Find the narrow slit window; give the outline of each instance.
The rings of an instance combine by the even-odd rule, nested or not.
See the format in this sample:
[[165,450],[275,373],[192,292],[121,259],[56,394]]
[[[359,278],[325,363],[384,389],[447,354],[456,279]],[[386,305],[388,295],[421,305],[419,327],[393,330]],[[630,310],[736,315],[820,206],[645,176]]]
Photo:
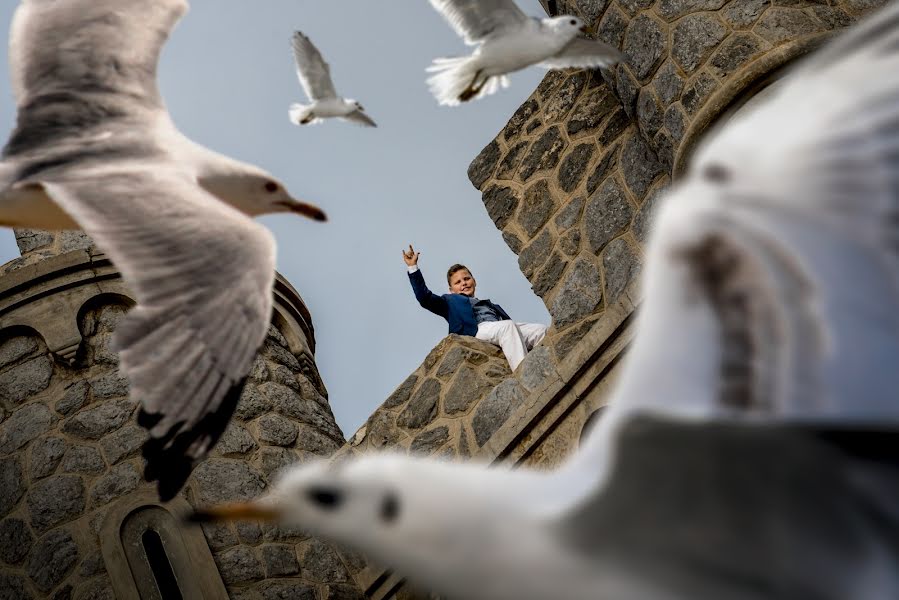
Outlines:
[[142,544],[159,592],[161,597],[165,599],[184,600],[170,562],[164,548],[162,540],[156,531],[149,529],[142,534]]

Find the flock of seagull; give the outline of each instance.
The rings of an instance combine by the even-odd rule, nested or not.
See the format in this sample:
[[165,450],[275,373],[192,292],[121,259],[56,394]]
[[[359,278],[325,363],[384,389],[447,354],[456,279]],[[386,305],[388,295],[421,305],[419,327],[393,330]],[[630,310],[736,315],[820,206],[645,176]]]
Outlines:
[[[396,568],[420,587],[456,598],[495,600],[630,598],[899,598],[899,438],[899,48],[899,4],[895,0],[798,65],[767,101],[713,133],[660,206],[647,251],[636,334],[607,410],[576,454],[557,471],[542,473],[387,454],[295,466],[263,497],[253,503],[197,510],[194,520],[260,518],[284,521],[363,552],[376,562]],[[46,229],[83,228],[110,257],[139,300],[117,329],[114,343],[150,437],[144,449],[147,479],[157,481],[161,499],[172,498],[227,425],[271,316],[275,249],[271,234],[251,217],[285,211],[324,221],[321,209],[292,197],[271,174],[194,144],[173,126],[156,85],[160,48],[187,7],[185,0],[21,0],[11,27],[9,60],[19,117],[0,160],[0,225]],[[597,67],[623,59],[616,49],[579,37],[577,18],[529,19],[509,0],[429,0],[475,51],[470,57],[435,60],[429,84],[439,102],[451,105],[491,93],[507,83],[506,74],[529,65]],[[298,72],[311,104],[291,106],[290,119],[298,125],[336,117],[374,126],[359,103],[337,96],[326,61],[302,33],[292,37]]]

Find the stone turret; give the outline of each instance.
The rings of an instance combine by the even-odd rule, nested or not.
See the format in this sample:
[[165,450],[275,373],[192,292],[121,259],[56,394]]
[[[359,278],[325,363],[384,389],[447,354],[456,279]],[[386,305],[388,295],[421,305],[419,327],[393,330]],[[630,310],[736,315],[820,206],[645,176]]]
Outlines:
[[279,275],[275,287],[275,310],[267,339],[255,361],[233,422],[210,457],[198,466],[181,495],[161,506],[152,487],[143,481],[140,448],[146,434],[135,422],[136,405],[128,398],[128,381],[117,372],[117,356],[109,350],[110,336],[135,299],[110,262],[84,235],[19,230],[16,237],[24,256],[5,265],[0,280],[0,586],[4,598],[170,598],[179,593],[185,598],[361,598],[352,576],[364,567],[361,560],[295,530],[246,524],[212,526],[204,529],[182,526],[178,517],[192,505],[251,498],[263,492],[281,467],[313,457],[332,455],[345,441],[327,402],[327,393],[314,362],[315,341],[311,317],[297,292]]

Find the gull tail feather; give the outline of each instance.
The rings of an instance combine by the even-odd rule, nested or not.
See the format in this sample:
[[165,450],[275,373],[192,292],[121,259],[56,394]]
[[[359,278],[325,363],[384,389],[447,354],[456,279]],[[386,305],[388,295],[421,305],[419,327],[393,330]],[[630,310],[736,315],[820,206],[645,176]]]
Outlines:
[[[433,74],[427,81],[431,92],[441,105],[454,106],[462,102],[494,93],[502,87],[508,87],[508,79],[505,75],[485,78],[479,75],[479,64],[476,56],[436,58],[426,71]],[[465,97],[466,92],[470,92],[472,87],[479,88],[476,94]]]
[[288,113],[291,122],[296,125],[306,125],[320,122],[322,120],[312,115],[312,106],[294,103],[290,105]]

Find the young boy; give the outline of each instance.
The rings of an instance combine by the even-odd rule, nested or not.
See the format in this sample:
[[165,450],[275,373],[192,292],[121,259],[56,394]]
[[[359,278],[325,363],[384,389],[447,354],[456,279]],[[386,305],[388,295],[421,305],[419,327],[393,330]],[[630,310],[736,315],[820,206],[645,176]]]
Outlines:
[[410,244],[408,251],[403,250],[403,258],[408,268],[409,279],[416,298],[422,307],[446,319],[449,325],[449,333],[467,335],[499,345],[503,351],[513,372],[529,351],[544,338],[548,326],[540,324],[514,322],[502,308],[488,299],[478,299],[475,295],[476,281],[465,265],[457,264],[450,267],[446,275],[450,293],[437,296],[428,289],[418,265],[419,255]]

